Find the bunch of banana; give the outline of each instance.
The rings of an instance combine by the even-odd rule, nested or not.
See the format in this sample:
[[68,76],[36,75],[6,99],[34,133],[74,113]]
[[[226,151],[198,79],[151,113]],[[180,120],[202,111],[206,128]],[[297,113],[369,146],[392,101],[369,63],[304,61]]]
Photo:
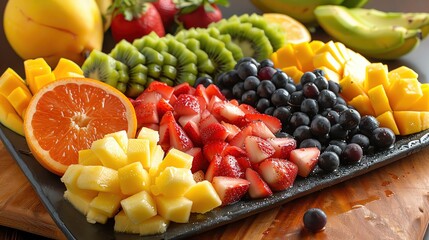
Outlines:
[[351,9],[341,6],[328,5],[324,6],[318,6],[314,11],[319,24],[327,33],[337,40],[344,43],[346,46],[363,55],[370,58],[390,60],[398,58],[408,53],[418,46],[423,37],[428,35],[429,27],[429,13],[404,13],[384,12],[372,9],[355,8]]
[[341,5],[350,8],[356,8],[364,6],[369,0],[251,0],[252,3],[258,8],[265,12],[273,12],[285,14],[290,16],[294,18],[304,24],[308,26],[313,26],[317,25],[317,21],[313,11],[317,6],[324,5]]

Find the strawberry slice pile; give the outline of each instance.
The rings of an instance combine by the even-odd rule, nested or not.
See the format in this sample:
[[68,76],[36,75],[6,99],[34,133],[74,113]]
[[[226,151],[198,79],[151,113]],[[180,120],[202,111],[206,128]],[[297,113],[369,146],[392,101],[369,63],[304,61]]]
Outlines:
[[296,140],[291,137],[277,137],[276,134],[282,129],[281,122],[275,117],[260,113],[250,106],[245,104],[239,104],[234,100],[227,100],[216,85],[212,84],[208,86],[199,85],[195,88],[186,83],[172,87],[154,80],[142,94],[135,99],[131,99],[136,111],[139,127],[148,127],[158,131],[160,135],[159,143],[166,152],[172,148],[180,150],[193,156],[192,172],[200,179],[208,180],[212,183],[222,200],[223,205],[231,204],[246,196],[253,198],[261,198],[270,196],[276,191],[282,191],[292,186],[297,176],[307,177],[315,167],[320,153],[319,148],[296,148]]

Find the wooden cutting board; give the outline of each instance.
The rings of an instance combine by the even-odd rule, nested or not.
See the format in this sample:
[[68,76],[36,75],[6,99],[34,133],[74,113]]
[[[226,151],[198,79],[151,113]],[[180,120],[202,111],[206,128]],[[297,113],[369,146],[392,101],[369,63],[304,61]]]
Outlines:
[[[429,218],[429,148],[409,156],[394,163],[353,179],[288,203],[283,206],[252,216],[235,223],[215,229],[198,236],[198,239],[312,239],[371,239],[375,237],[383,239],[423,239]],[[64,235],[56,226],[18,166],[9,154],[2,143],[0,143],[0,225],[6,226],[56,239],[63,239]],[[304,230],[302,226],[302,217],[306,210],[313,207],[321,208],[328,214],[328,222],[324,231],[312,234]]]

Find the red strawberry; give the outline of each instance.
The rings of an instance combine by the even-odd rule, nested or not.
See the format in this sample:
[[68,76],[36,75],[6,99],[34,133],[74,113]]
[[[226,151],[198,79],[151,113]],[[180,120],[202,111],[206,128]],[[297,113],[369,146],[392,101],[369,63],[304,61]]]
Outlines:
[[269,185],[272,190],[277,191],[281,191],[286,189],[292,186],[296,178],[298,171],[298,167],[293,163],[289,161],[283,159],[273,158],[269,158],[259,163],[258,171],[261,176],[265,182]]
[[[213,109],[216,107],[222,106],[220,105],[216,105],[219,103],[223,103],[223,99],[222,101],[219,97],[215,96],[214,96],[209,98],[210,99],[207,105],[207,109],[212,112],[216,110]],[[218,113],[219,115],[219,110]]]
[[200,127],[200,129],[203,129],[210,125],[215,123],[219,123],[219,121],[208,111],[206,111],[201,114],[201,119],[199,123]]
[[157,108],[156,104],[151,102],[145,103],[146,102],[141,102],[141,103],[135,106],[135,110],[137,119],[138,126],[140,127],[144,124],[146,124],[159,123],[159,117],[157,112]]
[[235,157],[231,155],[224,155],[222,158],[219,168],[220,170],[220,175],[230,177],[240,178],[244,178],[245,172],[244,174],[244,169],[242,169],[239,163]]
[[172,30],[172,27],[175,22],[175,16],[178,12],[178,8],[177,10],[176,5],[172,0],[158,0],[153,3],[160,15],[165,29],[168,30]]
[[212,184],[219,196],[222,201],[223,206],[231,204],[236,202],[240,200],[247,192],[249,188],[250,183],[248,180],[240,178],[236,178],[221,176],[214,176],[212,182]]
[[296,149],[297,145],[297,143],[295,139],[291,137],[286,137],[284,138],[273,138],[267,139],[270,144],[274,147],[275,151],[274,155],[272,157],[278,158],[289,159],[290,153],[292,150]]
[[200,110],[200,105],[197,97],[194,96],[189,94],[182,94],[177,97],[177,99],[173,106],[175,110],[175,111],[179,116],[186,115],[192,115],[199,114],[201,109]]
[[160,136],[159,143],[165,152],[166,151],[170,148],[170,137],[169,126],[170,122],[176,122],[172,111],[167,111],[163,116],[161,119],[159,126],[159,134]]
[[223,121],[221,123],[226,129],[228,133],[227,139],[225,140],[230,141],[231,141],[236,134],[237,134],[242,130],[239,127],[233,124],[227,123]]
[[179,117],[177,121],[178,121],[181,126],[184,127],[190,120],[198,125],[199,125],[200,119],[201,119],[201,115],[200,114],[197,114],[193,115],[184,115]]
[[176,121],[169,123],[168,127],[170,139],[170,146],[184,152],[192,148],[193,147],[193,143],[189,137],[188,137],[184,131]]
[[231,155],[237,158],[242,157],[247,157],[247,152],[243,149],[239,147],[231,145],[228,144],[225,148],[221,154],[224,155]]
[[255,199],[256,198],[262,198],[271,196],[273,193],[272,191],[268,185],[262,178],[259,174],[259,173],[254,170],[250,168],[247,168],[245,173],[245,177],[250,183],[248,192],[251,198]]
[[174,90],[173,94],[177,97],[181,94],[188,94],[193,95],[195,91],[195,89],[187,82],[185,82],[178,85],[174,86]]
[[206,172],[205,175],[205,179],[211,182],[215,176],[219,176],[220,174],[220,164],[222,160],[222,157],[218,154],[216,155],[214,155],[214,156],[210,162]]
[[260,120],[264,122],[266,126],[270,129],[272,133],[276,133],[280,131],[282,129],[282,125],[279,119],[275,117],[266,114],[256,113],[254,114],[246,114],[244,118],[250,121]]
[[[153,5],[142,0],[131,0],[127,1],[119,0],[115,0],[109,9],[113,14],[113,18],[111,24],[111,29],[112,35],[115,41],[118,42],[124,39],[130,42],[132,42],[137,39],[152,32],[154,32],[161,37],[165,35],[165,30],[160,16],[157,10]],[[129,5],[125,3],[131,3]]]
[[232,145],[242,148],[244,147],[244,142],[246,137],[248,136],[252,136],[252,128],[251,126],[247,126],[245,127],[233,137],[229,143]]
[[295,149],[290,152],[290,161],[294,163],[298,166],[298,175],[303,177],[307,177],[313,170],[317,164],[320,153],[320,150],[316,147],[310,147],[308,148],[301,148]]
[[275,150],[273,146],[266,140],[256,136],[247,136],[244,142],[246,151],[249,158],[251,162],[257,163],[262,161],[267,158],[271,157],[275,152]]
[[212,141],[207,143],[203,146],[203,152],[204,156],[208,161],[212,161],[213,157],[217,155],[221,155],[222,153],[228,145],[229,144],[223,141]]
[[170,86],[169,86],[165,83],[157,81],[152,81],[146,89],[146,91],[150,91],[159,93],[164,99],[169,100],[173,94],[174,90],[174,88]]
[[227,101],[222,104],[220,104],[219,108],[219,112],[220,116],[228,122],[233,124],[236,123],[240,122],[245,115],[245,113],[238,107],[234,105]]
[[260,138],[266,139],[271,138],[275,138],[275,136],[271,131],[265,124],[265,123],[259,120],[255,121],[253,121],[248,125],[252,126],[252,134],[255,136],[262,137]]
[[201,129],[201,139],[203,144],[205,144],[211,141],[225,141],[228,136],[228,133],[226,129],[222,124],[218,123],[213,123],[203,128],[199,128]]
[[191,172],[194,173],[201,170],[204,171],[206,171],[208,167],[209,163],[205,158],[203,155],[202,149],[198,147],[194,147],[185,152],[193,157],[192,165],[191,170]]
[[188,3],[186,7],[178,6],[180,10],[178,19],[183,25],[186,29],[193,28],[207,28],[208,25],[213,22],[217,22],[222,19],[222,13],[218,7],[214,4],[208,3],[214,1],[210,1],[204,0],[206,1],[196,1],[199,2],[203,2],[203,5],[199,5],[202,3],[191,5]]
[[212,98],[213,96],[217,96],[218,98],[222,100],[226,100],[226,98],[221,92],[219,88],[214,84],[210,84],[210,85],[206,87],[206,92],[209,98]]
[[246,113],[244,114],[254,114],[259,113],[255,108],[247,104],[246,104],[243,103],[239,105],[239,108],[244,112]]
[[141,101],[145,103],[149,103],[149,102],[157,104],[160,100],[162,97],[163,96],[159,93],[154,91],[143,91],[136,99],[136,101]]
[[161,98],[157,104],[157,109],[158,115],[160,118],[168,111],[174,111],[174,110],[173,106],[166,100],[167,99]]
[[202,146],[201,135],[200,130],[198,127],[197,123],[196,123],[193,121],[188,121],[183,128],[183,129],[185,132],[189,137],[193,143],[194,146]]
[[208,104],[210,100],[210,99],[206,92],[206,87],[205,89],[204,85],[200,84],[195,88],[195,92],[194,95],[197,96],[201,97],[205,100],[206,104]]
[[230,103],[238,107],[239,105],[239,103],[237,99],[232,99],[228,101],[230,102]]

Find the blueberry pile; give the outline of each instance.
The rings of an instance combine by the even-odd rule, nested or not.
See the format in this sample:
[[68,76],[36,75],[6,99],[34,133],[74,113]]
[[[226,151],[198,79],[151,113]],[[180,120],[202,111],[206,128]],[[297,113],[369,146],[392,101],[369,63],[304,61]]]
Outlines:
[[361,116],[357,110],[347,104],[340,94],[341,90],[339,84],[326,78],[323,71],[319,69],[309,72],[305,72],[302,76],[299,83],[295,83],[286,73],[274,67],[272,61],[268,59],[258,62],[251,58],[246,57],[238,61],[234,69],[219,75],[215,83],[228,99],[235,99],[242,103],[247,104],[255,108],[260,112],[277,117],[282,122],[283,130],[281,135],[293,136],[297,141],[300,148],[315,146],[322,151],[318,164],[321,169],[330,172],[335,170],[341,164],[348,164],[358,162],[364,155],[379,149],[385,149],[393,146],[395,139],[393,131],[387,128],[380,127],[377,119],[373,116]]

